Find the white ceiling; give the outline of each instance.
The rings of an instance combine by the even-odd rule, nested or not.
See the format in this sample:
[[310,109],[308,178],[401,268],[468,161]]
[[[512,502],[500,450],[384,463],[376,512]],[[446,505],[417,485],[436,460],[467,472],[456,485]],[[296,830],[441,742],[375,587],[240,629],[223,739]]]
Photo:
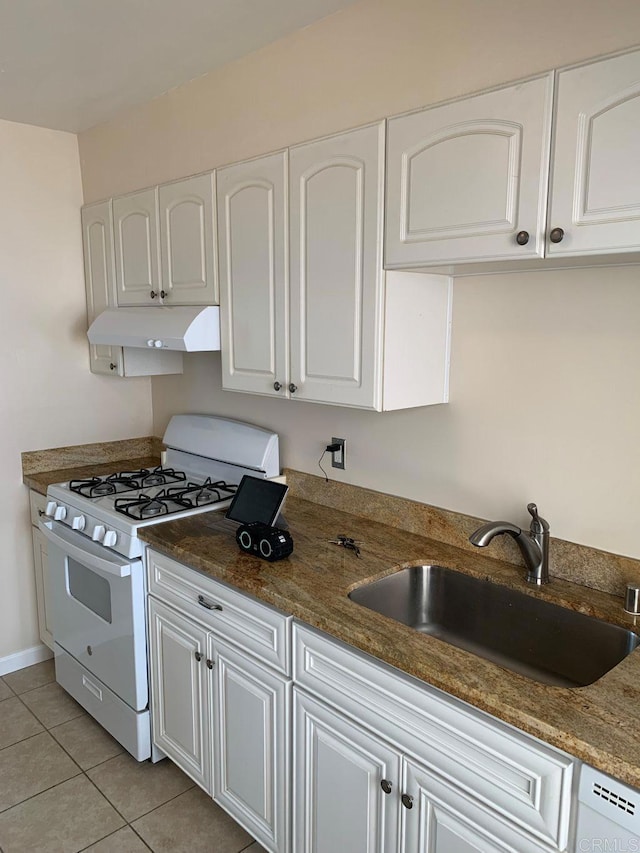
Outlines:
[[77,132],[108,119],[124,108],[139,104],[349,5],[355,0],[0,0],[0,119]]

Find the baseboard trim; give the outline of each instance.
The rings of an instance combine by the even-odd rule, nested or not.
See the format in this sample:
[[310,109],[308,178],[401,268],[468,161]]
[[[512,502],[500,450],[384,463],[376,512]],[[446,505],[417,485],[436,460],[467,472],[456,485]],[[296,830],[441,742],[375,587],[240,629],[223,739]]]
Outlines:
[[0,677],[10,673],[49,659],[53,657],[53,652],[43,643],[38,645],[10,655],[0,658]]

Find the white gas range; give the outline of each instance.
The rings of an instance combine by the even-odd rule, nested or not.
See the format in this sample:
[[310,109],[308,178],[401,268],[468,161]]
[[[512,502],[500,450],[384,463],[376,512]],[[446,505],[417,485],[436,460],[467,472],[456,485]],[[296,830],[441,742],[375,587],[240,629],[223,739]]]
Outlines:
[[161,467],[131,471],[121,471],[105,477],[91,477],[50,486],[47,492],[47,508],[39,526],[47,539],[57,681],[139,761],[151,756],[145,605],[146,590],[143,560],[144,544],[136,534],[141,527],[204,512],[227,508],[243,475],[272,479],[280,474],[278,435],[246,423],[205,415],[180,415],[172,417],[163,439],[167,449]]

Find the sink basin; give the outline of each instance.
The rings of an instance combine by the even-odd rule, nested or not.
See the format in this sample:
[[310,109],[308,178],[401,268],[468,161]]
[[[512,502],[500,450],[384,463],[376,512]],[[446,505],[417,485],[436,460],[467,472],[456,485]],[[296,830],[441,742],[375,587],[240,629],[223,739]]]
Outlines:
[[622,661],[640,642],[640,638],[633,632],[520,592],[437,565],[421,565],[408,568],[353,590],[348,596],[355,602],[424,633],[438,638],[542,683],[555,686],[574,687],[591,684]]

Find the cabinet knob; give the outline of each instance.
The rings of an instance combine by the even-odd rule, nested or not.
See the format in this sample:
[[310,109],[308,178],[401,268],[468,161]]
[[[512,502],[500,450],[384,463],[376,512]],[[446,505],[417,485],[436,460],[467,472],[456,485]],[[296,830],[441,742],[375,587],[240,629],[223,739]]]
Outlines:
[[281,383],[277,381],[276,380],[273,384],[273,387],[275,391],[280,391],[282,388],[283,387]]
[[206,661],[206,665],[209,670],[212,670],[214,665],[212,660],[208,659]]
[[529,232],[523,230],[519,232],[516,236],[516,242],[522,246],[526,245],[529,241],[530,237]]
[[200,662],[202,659],[202,653],[201,653],[198,651],[195,652],[195,657],[196,661]]
[[403,806],[408,809],[412,809],[413,805],[413,797],[405,793],[401,797],[401,801]]
[[151,299],[155,299],[156,298],[158,294],[153,290],[152,291],[151,289],[150,294]]
[[390,794],[392,790],[392,784],[389,780],[383,779],[382,779],[380,784],[382,789],[385,794]]
[[164,290],[161,290],[160,292],[160,296],[163,300],[165,298],[167,294],[166,293]]
[[117,369],[117,364],[111,362],[109,366],[112,371]]
[[555,244],[559,243],[563,240],[565,233],[562,228],[556,227],[551,230],[549,236],[550,241]]
[[296,392],[297,391],[297,387],[294,383],[290,383],[289,386],[289,390],[292,394]]

